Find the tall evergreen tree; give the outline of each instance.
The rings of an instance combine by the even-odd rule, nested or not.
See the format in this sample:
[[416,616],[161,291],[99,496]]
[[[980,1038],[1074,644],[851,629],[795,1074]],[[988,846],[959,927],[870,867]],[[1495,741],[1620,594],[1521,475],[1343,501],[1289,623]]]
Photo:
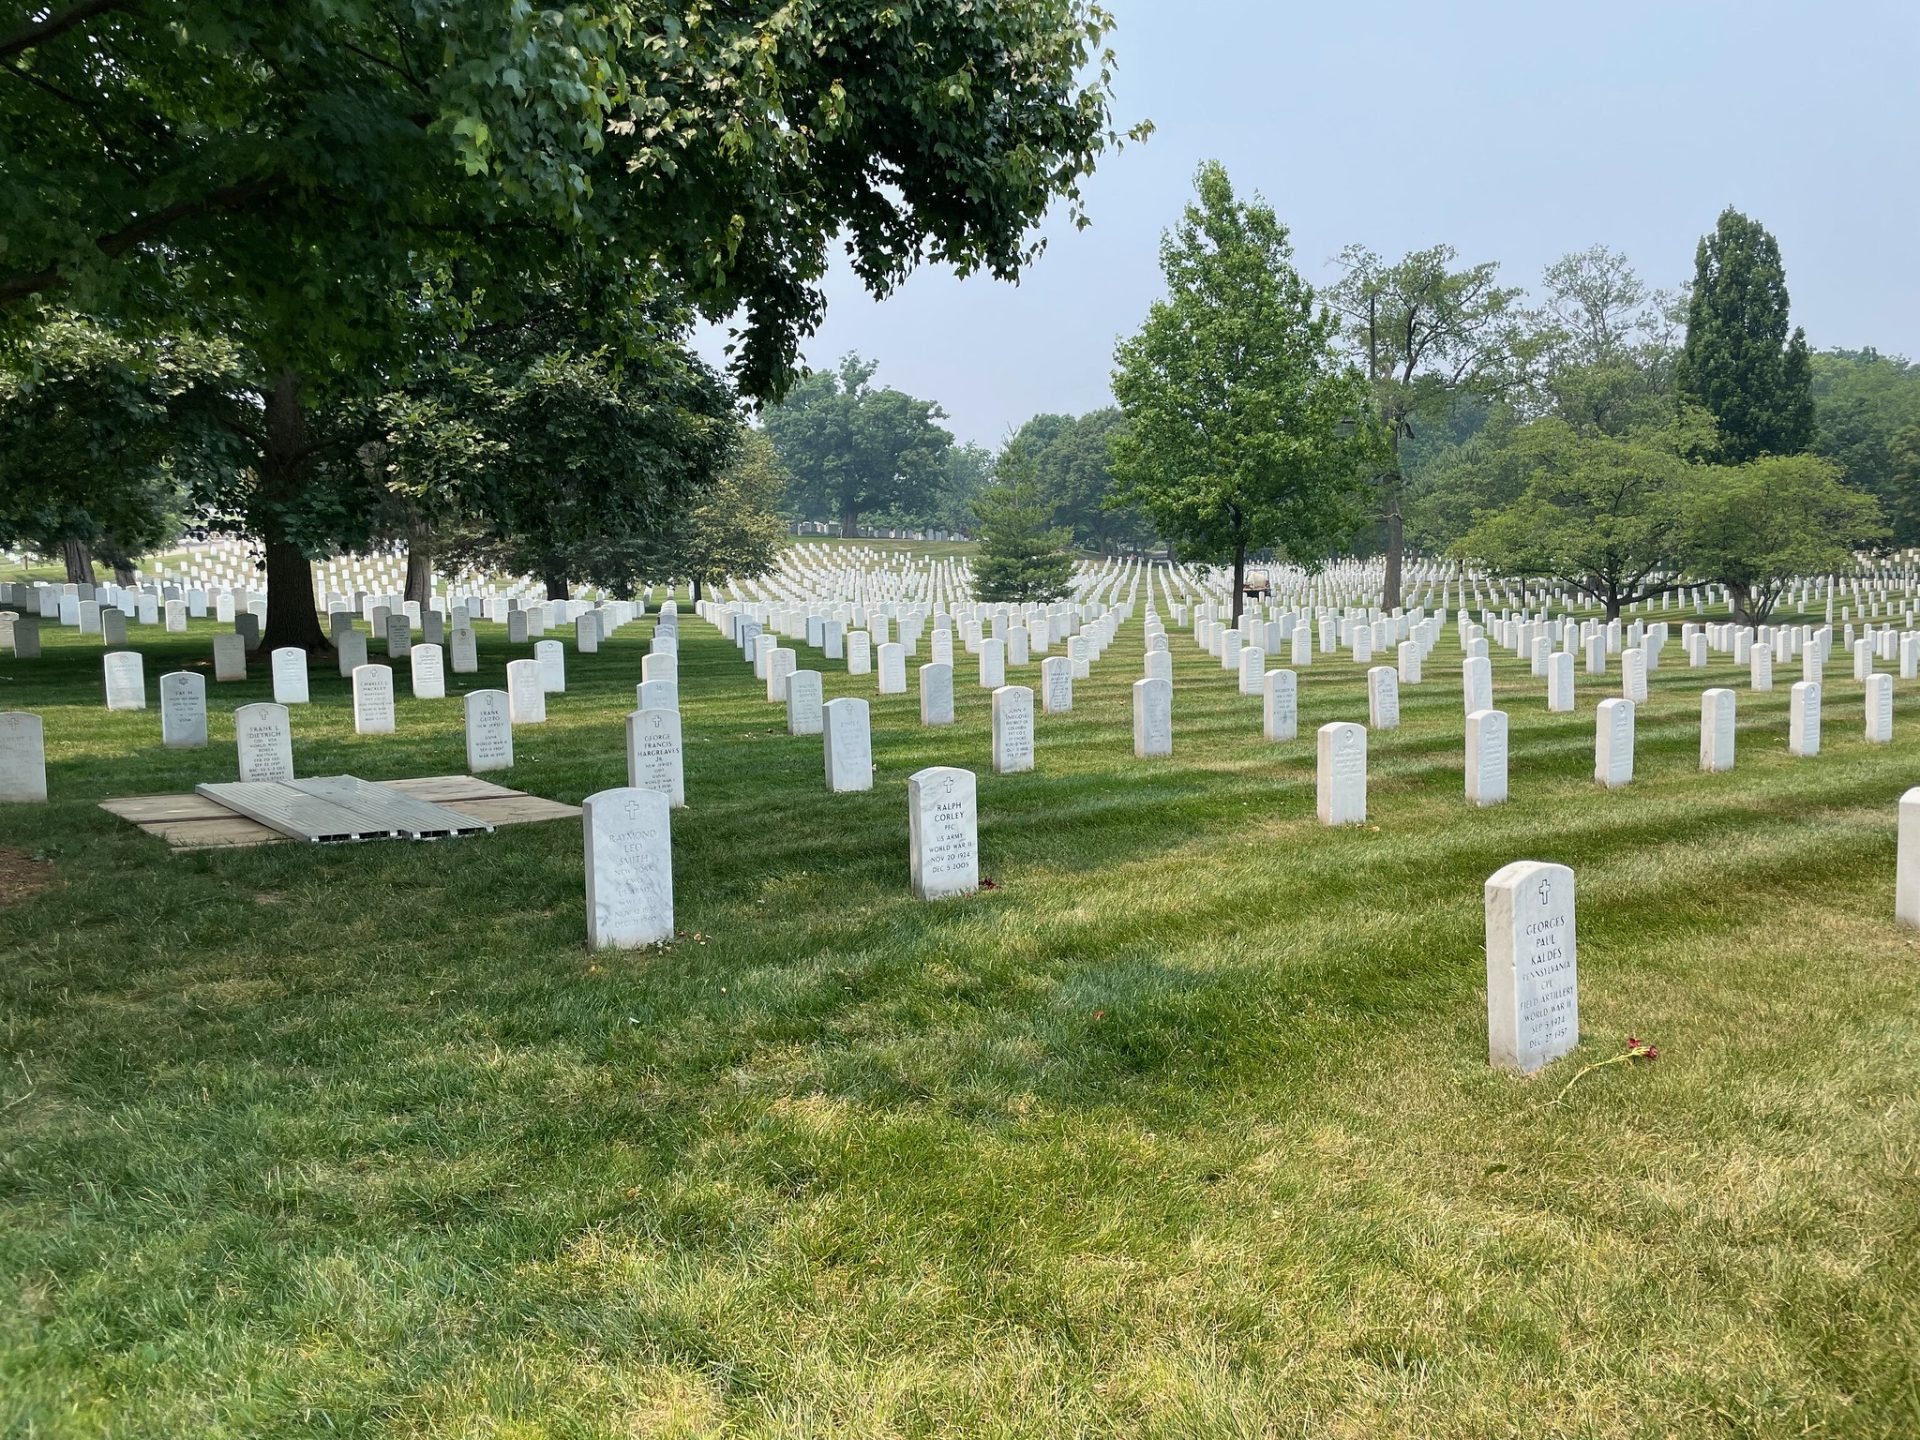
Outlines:
[[1032,459],[1017,442],[1003,452],[996,466],[995,482],[974,499],[973,506],[979,523],[981,554],[975,569],[976,598],[989,603],[1027,603],[1057,601],[1070,591],[1072,578],[1071,531],[1051,526],[1051,507],[1037,490]]
[[1696,272],[1688,312],[1686,339],[1674,371],[1678,399],[1707,410],[1719,427],[1721,459],[1736,464],[1766,455],[1799,453],[1810,447],[1815,429],[1810,360],[1803,329],[1789,330],[1789,300],[1778,243],[1764,227],[1730,207],[1721,214],[1713,233],[1701,239],[1696,254]]

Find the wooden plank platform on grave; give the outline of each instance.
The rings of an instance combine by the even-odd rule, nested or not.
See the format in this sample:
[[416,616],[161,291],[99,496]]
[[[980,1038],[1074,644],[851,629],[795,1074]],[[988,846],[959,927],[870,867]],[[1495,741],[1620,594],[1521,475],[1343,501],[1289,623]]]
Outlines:
[[[291,839],[266,825],[241,815],[201,793],[120,798],[101,802],[101,808],[166,841],[172,850],[181,852],[280,843]],[[520,792],[471,775],[428,776],[378,783],[402,796],[440,806],[492,827],[580,817],[580,808]]]

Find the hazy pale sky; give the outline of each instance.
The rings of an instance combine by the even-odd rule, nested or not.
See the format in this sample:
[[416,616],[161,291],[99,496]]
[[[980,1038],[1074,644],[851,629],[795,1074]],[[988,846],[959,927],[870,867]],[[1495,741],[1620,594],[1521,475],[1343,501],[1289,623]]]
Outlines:
[[[1499,260],[1504,284],[1532,286],[1554,258],[1599,242],[1627,253],[1650,286],[1672,286],[1691,276],[1694,245],[1728,203],[1761,220],[1780,240],[1795,317],[1812,343],[1920,355],[1920,91],[1912,72],[1920,47],[1920,0],[1486,0],[1352,0],[1340,5],[1224,0],[1107,0],[1117,19],[1117,120],[1153,120],[1153,137],[1106,159],[1085,190],[1093,227],[1076,232],[1056,213],[1046,254],[1016,286],[924,268],[884,301],[873,301],[843,268],[831,278],[827,319],[804,353],[818,367],[853,349],[879,362],[877,381],[941,403],[958,438],[992,445],[1038,411],[1081,412],[1108,403],[1112,348],[1161,292],[1158,239],[1189,197],[1196,164],[1221,159],[1242,194],[1258,190],[1291,229],[1298,265],[1317,284],[1333,280],[1338,250],[1357,241],[1389,256],[1440,242],[1457,246],[1463,261]],[[717,361],[720,340],[709,333],[700,346]]]

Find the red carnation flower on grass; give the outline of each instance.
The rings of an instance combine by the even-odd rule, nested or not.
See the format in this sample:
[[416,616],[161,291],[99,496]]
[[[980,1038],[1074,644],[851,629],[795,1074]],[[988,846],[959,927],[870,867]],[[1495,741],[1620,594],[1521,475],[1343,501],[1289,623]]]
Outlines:
[[1590,1073],[1608,1066],[1626,1064],[1641,1060],[1650,1062],[1658,1059],[1659,1049],[1653,1042],[1631,1035],[1626,1038],[1626,1048],[1621,1052],[1606,1059],[1591,1063],[1576,1072],[1552,1100],[1546,1102],[1541,1108],[1548,1108],[1561,1103],[1576,1084]]

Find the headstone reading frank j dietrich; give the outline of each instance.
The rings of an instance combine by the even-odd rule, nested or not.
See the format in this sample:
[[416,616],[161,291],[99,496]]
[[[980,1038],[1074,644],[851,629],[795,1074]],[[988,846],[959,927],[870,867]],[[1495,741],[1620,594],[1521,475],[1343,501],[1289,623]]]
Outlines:
[[638,947],[672,939],[674,932],[669,798],[662,792],[624,787],[597,792],[582,803],[588,940],[591,949]]
[[913,894],[922,901],[970,893],[980,888],[977,830],[976,779],[971,771],[955,767],[934,766],[915,773],[909,779],[910,882]]
[[243,782],[292,782],[294,777],[288,707],[281,704],[262,702],[237,707],[234,716],[239,780]]
[[1574,873],[1567,866],[1545,862],[1517,861],[1502,868],[1485,883],[1485,931],[1490,1065],[1530,1075],[1574,1048],[1578,1041],[1577,962]]
[[512,721],[509,696],[505,691],[494,689],[469,691],[464,702],[466,752],[468,772],[476,774],[513,767]]

